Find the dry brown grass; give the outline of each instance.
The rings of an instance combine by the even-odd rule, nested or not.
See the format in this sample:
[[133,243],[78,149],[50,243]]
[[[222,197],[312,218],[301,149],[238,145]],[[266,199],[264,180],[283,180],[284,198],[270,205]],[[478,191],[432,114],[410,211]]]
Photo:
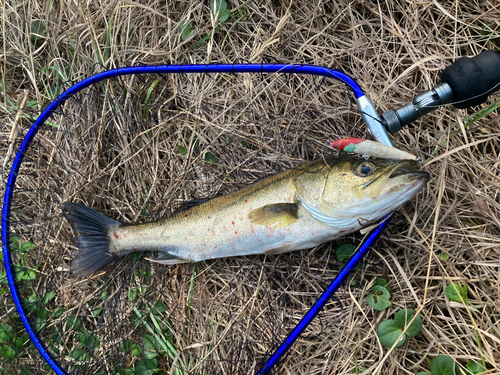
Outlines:
[[[21,171],[14,200],[13,231],[38,245],[27,260],[30,267],[38,266],[36,284],[24,285],[25,294],[34,289],[40,296],[54,290],[58,295],[48,308],[67,307],[61,318],[51,320],[45,334],[58,332],[63,341],[56,344],[65,354],[79,346],[76,334],[61,323],[73,313],[82,319],[83,325],[102,339],[95,365],[112,373],[115,365],[132,367],[138,359],[119,352],[116,343],[126,339],[140,343],[145,330],[131,327],[130,318],[134,308],[146,314],[150,303],[158,300],[169,306],[162,319],[171,326],[171,341],[179,355],[173,360],[163,355],[158,367],[168,375],[180,366],[197,373],[252,374],[269,350],[283,339],[339,270],[330,243],[312,250],[270,257],[233,258],[176,267],[152,266],[146,259],[128,259],[109,265],[107,274],[77,281],[67,273],[75,236],[60,215],[59,204],[68,199],[82,202],[123,222],[162,217],[181,201],[232,191],[269,174],[331,152],[325,142],[341,135],[367,136],[364,128],[342,85],[326,81],[318,91],[310,77],[206,75],[133,77],[118,78],[83,92],[50,119],[55,126],[41,129]],[[214,37],[194,46],[216,26],[206,3],[183,1],[130,0],[58,2],[26,0],[2,2],[0,136],[4,182],[15,152],[39,108],[51,101],[51,90],[60,91],[66,81],[78,81],[98,71],[127,65],[232,62],[237,58],[259,62],[269,55],[283,62],[305,62],[339,68],[357,79],[381,112],[410,101],[415,95],[437,84],[441,70],[460,56],[498,48],[485,29],[498,27],[500,7],[497,1],[341,2],[228,1],[231,9],[246,10],[247,15],[237,23],[232,18]],[[466,117],[475,111],[439,109],[393,137],[396,147],[417,153],[427,161],[423,168],[433,176],[427,188],[405,207],[387,232],[391,242],[383,239],[350,285],[346,285],[336,296],[342,303],[331,302],[294,346],[280,370],[284,374],[352,374],[364,366],[373,374],[412,374],[429,369],[429,361],[441,354],[451,355],[463,367],[470,360],[486,361],[490,374],[500,374],[499,278],[500,256],[500,178],[498,109],[467,127]],[[379,345],[375,327],[403,307],[419,310],[423,319],[423,332],[399,349],[389,351]],[[387,278],[392,288],[392,306],[384,312],[376,312],[365,303],[371,284],[378,275]],[[39,356],[29,345],[12,364],[0,360],[2,371],[16,373],[21,364],[35,373],[43,373]],[[471,309],[447,299],[443,289],[450,283],[468,284]],[[3,293],[0,323],[15,321],[12,300]],[[46,35],[34,42],[29,29],[38,19],[46,25]],[[185,18],[193,22],[193,36],[183,42],[178,25]],[[148,290],[130,303],[129,292],[143,283]],[[101,313],[94,318],[90,311],[100,304],[103,291],[109,293]],[[157,80],[146,109],[143,103],[148,89]],[[208,151],[217,158],[217,164],[203,161]],[[135,275],[151,268],[151,279]],[[442,262],[437,255],[447,253],[450,259]],[[359,234],[344,241],[359,243]],[[187,148],[187,155],[180,154],[178,144]],[[67,356],[59,359],[70,367]],[[497,94],[487,104],[498,101]]]

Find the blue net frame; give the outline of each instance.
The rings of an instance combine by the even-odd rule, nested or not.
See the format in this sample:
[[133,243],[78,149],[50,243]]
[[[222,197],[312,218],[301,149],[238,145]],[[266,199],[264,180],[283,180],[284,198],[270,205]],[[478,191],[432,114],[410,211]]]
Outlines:
[[[38,132],[49,117],[69,99],[84,89],[101,81],[117,77],[130,75],[187,73],[269,73],[313,75],[336,79],[346,84],[353,92],[358,102],[367,98],[358,84],[349,76],[339,71],[321,66],[294,64],[199,64],[195,65],[160,65],[125,67],[101,72],[79,82],[68,89],[46,107],[33,124],[23,140],[14,160],[7,180],[2,211],[2,245],[6,272],[8,283],[17,311],[32,341],[45,360],[57,374],[67,374],[60,364],[56,361],[40,339],[28,318],[15,282],[15,269],[13,265],[9,247],[11,241],[10,224],[11,205],[16,184],[16,179],[25,155]],[[309,324],[313,320],[361,261],[389,224],[391,218],[389,214],[382,222],[364,241],[353,256],[284,341],[265,362],[257,374],[262,375],[270,373]]]

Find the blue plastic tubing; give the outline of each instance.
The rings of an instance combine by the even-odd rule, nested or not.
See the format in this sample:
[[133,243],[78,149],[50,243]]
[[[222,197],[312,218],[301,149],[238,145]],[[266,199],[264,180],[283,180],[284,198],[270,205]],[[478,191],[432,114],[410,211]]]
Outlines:
[[[316,75],[335,79],[345,83],[351,88],[357,99],[365,95],[359,86],[352,78],[345,74],[335,70],[323,67],[310,65],[286,64],[210,64],[206,65],[172,65],[125,67],[99,73],[76,84],[63,93],[56,99],[41,113],[27,133],[16,155],[7,180],[2,211],[2,243],[5,267],[9,286],[19,315],[31,339],[45,360],[57,374],[68,374],[48,351],[31,326],[25,313],[17,287],[15,283],[11,255],[9,251],[10,237],[10,218],[11,206],[17,175],[26,153],[39,129],[51,115],[55,111],[76,93],[100,81],[120,76],[148,74],[191,73],[269,73]],[[389,220],[386,220],[371,234],[347,265],[333,281],[329,288],[322,294],[320,298],[264,366],[257,374],[268,374],[272,368],[281,358],[345,280],[353,269],[358,265],[370,247],[378,238],[387,225]]]

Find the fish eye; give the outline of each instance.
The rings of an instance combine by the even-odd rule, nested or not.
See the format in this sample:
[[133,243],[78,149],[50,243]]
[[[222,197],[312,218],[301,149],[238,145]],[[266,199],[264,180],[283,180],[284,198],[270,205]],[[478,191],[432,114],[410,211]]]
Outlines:
[[357,174],[362,177],[365,177],[370,175],[375,169],[375,168],[374,164],[368,162],[364,162],[359,165],[358,166],[356,169]]

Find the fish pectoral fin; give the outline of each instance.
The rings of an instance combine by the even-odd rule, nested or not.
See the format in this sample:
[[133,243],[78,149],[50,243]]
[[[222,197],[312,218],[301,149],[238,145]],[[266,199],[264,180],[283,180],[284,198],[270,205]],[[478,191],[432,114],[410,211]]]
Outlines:
[[248,216],[249,220],[254,224],[268,226],[276,228],[286,227],[292,225],[298,218],[298,205],[294,203],[278,203],[264,206],[252,211]]

